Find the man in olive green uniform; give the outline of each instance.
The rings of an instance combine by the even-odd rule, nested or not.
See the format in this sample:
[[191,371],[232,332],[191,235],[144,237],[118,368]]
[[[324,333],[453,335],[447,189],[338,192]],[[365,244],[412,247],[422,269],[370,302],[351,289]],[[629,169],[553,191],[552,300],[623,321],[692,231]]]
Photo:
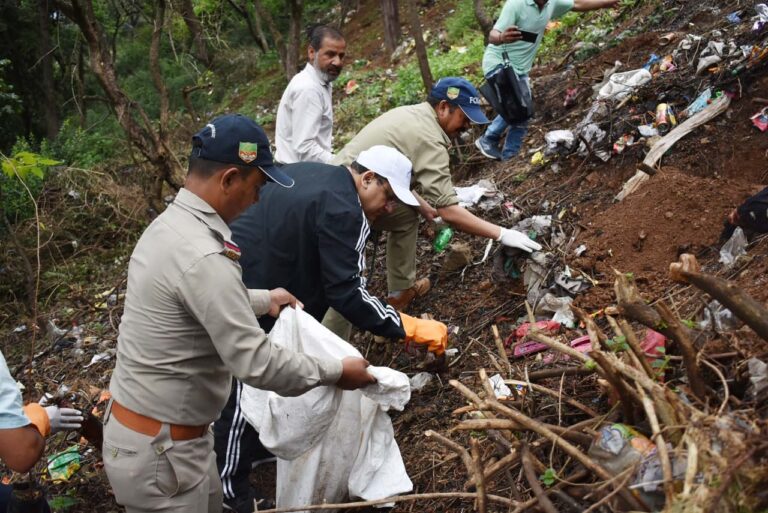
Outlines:
[[[418,212],[430,221],[438,216],[455,229],[500,241],[504,245],[520,248],[528,252],[540,249],[539,245],[520,232],[504,228],[481,219],[459,205],[450,174],[448,150],[453,137],[469,127],[470,123],[483,124],[488,122],[480,107],[479,94],[473,85],[463,78],[447,77],[439,80],[434,86],[426,102],[415,105],[395,108],[372,121],[348,143],[334,159],[335,164],[349,164],[361,151],[375,145],[393,146],[413,162],[413,186],[418,187],[420,207],[416,208],[400,205],[391,214],[383,215],[373,226],[374,230],[387,231],[387,279],[389,294],[386,300],[398,310],[404,310],[413,298],[424,294],[429,288],[429,279],[416,280],[416,248],[418,229]],[[323,323],[337,333],[343,333],[338,313],[330,311]]]
[[120,325],[117,360],[110,387],[113,399],[105,419],[103,452],[105,468],[117,501],[130,513],[153,511],[195,513],[219,512],[222,508],[221,485],[215,462],[209,424],[217,419],[228,398],[232,375],[247,384],[293,397],[322,384],[354,389],[375,381],[367,372],[364,359],[322,360],[271,345],[254,314],[278,314],[281,305],[297,303],[295,298],[282,289],[270,291],[247,290],[242,282],[238,248],[232,241],[228,223],[258,199],[259,189],[268,179],[289,188],[294,182],[273,166],[268,140],[260,126],[242,115],[226,115],[215,119],[195,135],[187,180],[174,201],[145,231],[131,256],[124,313]]

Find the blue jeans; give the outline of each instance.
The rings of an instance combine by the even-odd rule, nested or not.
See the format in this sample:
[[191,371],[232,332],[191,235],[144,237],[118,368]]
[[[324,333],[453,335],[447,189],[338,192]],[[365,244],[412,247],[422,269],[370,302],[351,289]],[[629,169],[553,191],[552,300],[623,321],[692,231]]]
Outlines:
[[[522,141],[527,132],[528,120],[523,121],[510,124],[506,122],[502,116],[497,115],[488,127],[483,137],[495,147],[498,147],[505,130],[508,129],[502,152],[502,160],[507,160],[518,154],[522,145]],[[496,74],[501,70],[502,66],[499,65],[486,75],[486,79]],[[519,75],[519,77],[529,83],[528,75]]]

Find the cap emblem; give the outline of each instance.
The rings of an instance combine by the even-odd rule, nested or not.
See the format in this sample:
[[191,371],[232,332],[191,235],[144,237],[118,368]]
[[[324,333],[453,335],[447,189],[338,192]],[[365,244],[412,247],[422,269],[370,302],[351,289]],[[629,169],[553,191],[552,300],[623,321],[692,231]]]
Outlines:
[[451,100],[454,100],[459,97],[460,91],[458,87],[448,87],[446,93],[447,98]]
[[244,142],[240,142],[239,147],[239,158],[248,164],[254,161],[257,157],[258,145],[255,143]]

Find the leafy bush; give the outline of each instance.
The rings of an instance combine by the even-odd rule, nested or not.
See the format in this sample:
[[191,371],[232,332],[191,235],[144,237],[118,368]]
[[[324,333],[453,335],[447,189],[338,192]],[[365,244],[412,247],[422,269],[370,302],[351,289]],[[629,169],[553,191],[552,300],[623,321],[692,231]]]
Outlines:
[[124,154],[123,149],[126,145],[125,137],[114,116],[108,115],[104,122],[89,130],[79,127],[74,119],[65,120],[56,139],[49,143],[45,141],[41,144],[40,152],[51,156],[71,166],[89,169]]
[[27,150],[28,144],[25,140],[15,146],[20,149],[16,150],[11,157],[2,156],[0,179],[0,198],[2,198],[2,213],[10,223],[14,224],[34,216],[34,206],[31,196],[36,200],[42,189],[45,173],[48,167],[59,164],[58,162]]

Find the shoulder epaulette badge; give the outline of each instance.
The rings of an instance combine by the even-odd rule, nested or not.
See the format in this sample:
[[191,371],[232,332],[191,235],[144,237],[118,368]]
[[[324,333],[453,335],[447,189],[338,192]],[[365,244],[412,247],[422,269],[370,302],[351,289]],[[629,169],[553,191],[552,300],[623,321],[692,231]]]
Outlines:
[[236,262],[238,261],[241,255],[241,250],[236,244],[229,242],[224,241],[224,245],[223,254],[230,259]]

